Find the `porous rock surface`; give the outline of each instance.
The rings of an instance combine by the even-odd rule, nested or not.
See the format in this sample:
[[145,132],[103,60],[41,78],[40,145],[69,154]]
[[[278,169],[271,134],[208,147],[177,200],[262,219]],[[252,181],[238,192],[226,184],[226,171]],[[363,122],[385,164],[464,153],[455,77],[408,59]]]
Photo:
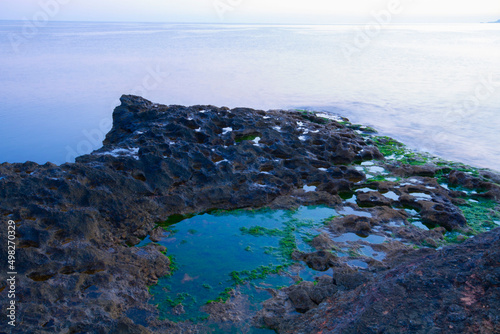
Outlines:
[[[163,247],[153,244],[143,248],[131,247],[149,234],[154,235],[155,224],[173,214],[202,212],[213,208],[232,209],[247,207],[260,207],[275,201],[284,205],[308,203],[339,203],[338,191],[365,177],[353,168],[342,165],[379,154],[352,131],[336,123],[323,124],[323,119],[304,120],[300,115],[274,111],[266,112],[241,108],[232,110],[210,106],[196,106],[190,107],[157,105],[139,97],[123,96],[113,115],[114,124],[101,149],[60,166],[49,163],[41,165],[32,162],[0,165],[0,215],[4,221],[13,220],[17,223],[17,324],[18,332],[62,332],[81,333],[138,332],[147,332],[146,327],[155,322],[156,310],[146,302],[149,297],[147,287],[169,272],[169,259],[161,253]],[[2,310],[7,300],[6,277],[2,276],[0,288]],[[301,189],[307,183],[317,183],[322,190],[314,193],[306,193]],[[307,123],[311,133],[300,139],[302,122]],[[0,253],[1,263],[7,262],[6,250]],[[6,229],[1,229],[2,240],[6,240]]]
[[[212,106],[172,106],[158,105],[137,96],[122,96],[120,105],[113,113],[113,128],[107,135],[102,148],[64,165],[25,163],[0,165],[0,218],[17,222],[17,327],[8,331],[15,333],[176,333],[203,332],[203,325],[174,323],[158,319],[158,311],[149,302],[147,287],[169,272],[170,260],[162,253],[166,248],[153,243],[143,247],[133,247],[149,234],[152,241],[159,240],[162,234],[157,224],[173,214],[189,214],[215,209],[259,208],[289,208],[312,204],[338,205],[342,201],[338,194],[363,186],[365,175],[351,164],[373,159],[384,160],[378,149],[349,127],[310,113],[219,108]],[[498,305],[498,229],[461,245],[433,253],[428,250],[410,251],[408,247],[381,244],[377,247],[389,254],[385,263],[373,260],[371,272],[361,272],[331,257],[327,252],[337,245],[325,232],[312,241],[319,251],[312,254],[296,254],[297,259],[320,270],[334,268],[334,277],[323,276],[316,285],[308,282],[280,290],[255,320],[282,332],[298,333],[331,332],[377,332],[396,329],[427,330],[436,328],[445,331],[498,328],[498,315],[491,311]],[[329,233],[352,232],[369,235],[380,225],[396,219],[404,221],[409,217],[404,210],[392,209],[393,203],[421,210],[423,220],[440,227],[432,231],[416,231],[406,226],[386,228],[400,239],[432,242],[441,238],[445,230],[466,228],[467,222],[455,205],[457,194],[440,187],[432,177],[439,167],[405,166],[387,166],[394,174],[416,178],[418,184],[403,186],[390,182],[371,182],[373,192],[359,197],[357,205],[369,208],[372,218],[345,216],[328,223]],[[483,182],[451,170],[450,181],[465,186]],[[487,182],[478,186],[488,189],[484,196],[498,200],[498,186]],[[0,308],[6,308],[7,285],[3,275],[0,282]],[[388,191],[395,192],[399,199],[388,199],[380,195]],[[431,311],[445,318],[441,324],[429,315]],[[425,200],[412,196],[415,192],[429,194]],[[1,251],[0,261],[6,264],[6,251]],[[6,241],[6,229],[1,229],[0,237]],[[316,191],[305,191],[303,186],[314,186]],[[383,320],[387,313],[393,324]],[[437,301],[439,292],[446,302]],[[411,308],[411,312],[400,311],[405,307]]]

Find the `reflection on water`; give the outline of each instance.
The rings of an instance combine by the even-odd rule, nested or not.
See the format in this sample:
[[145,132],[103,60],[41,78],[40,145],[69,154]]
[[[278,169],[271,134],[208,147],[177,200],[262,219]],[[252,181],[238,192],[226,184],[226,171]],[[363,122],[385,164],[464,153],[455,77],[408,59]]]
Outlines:
[[351,242],[362,241],[366,241],[370,243],[377,244],[383,243],[386,239],[385,237],[376,235],[361,236],[354,233],[346,233],[336,237],[332,237],[332,240],[338,242],[346,242],[353,241]]
[[464,111],[462,107],[481,83],[487,81],[500,82],[500,46],[498,42],[500,25],[406,25],[386,27],[374,42],[361,53],[349,58],[342,51],[342,47],[351,44],[361,28],[355,25],[301,26],[87,23],[51,22],[19,47],[18,53],[13,49],[8,38],[9,34],[22,32],[23,22],[0,21],[0,102],[0,132],[1,136],[0,159],[10,161],[62,162],[99,147],[105,133],[109,130],[112,111],[122,93],[134,93],[164,104],[211,104],[230,107],[243,106],[266,109],[277,108],[309,107],[343,115],[356,122],[375,126],[381,133],[397,137],[412,147],[437,153],[447,158],[493,168],[500,165],[500,138],[497,134],[500,124],[498,84],[487,88],[493,93]]

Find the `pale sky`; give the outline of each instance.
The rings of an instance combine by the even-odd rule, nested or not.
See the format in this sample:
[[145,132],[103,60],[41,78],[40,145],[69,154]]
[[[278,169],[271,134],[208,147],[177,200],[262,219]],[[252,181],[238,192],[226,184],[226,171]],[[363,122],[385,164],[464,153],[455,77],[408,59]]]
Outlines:
[[362,23],[371,20],[374,12],[391,11],[391,23],[418,22],[474,22],[495,21],[500,19],[500,0],[80,0],[0,0],[0,19],[17,20],[33,20],[34,17],[43,18],[44,14],[52,20],[75,21],[126,21],[149,22],[202,22],[225,23],[300,23],[313,24]]

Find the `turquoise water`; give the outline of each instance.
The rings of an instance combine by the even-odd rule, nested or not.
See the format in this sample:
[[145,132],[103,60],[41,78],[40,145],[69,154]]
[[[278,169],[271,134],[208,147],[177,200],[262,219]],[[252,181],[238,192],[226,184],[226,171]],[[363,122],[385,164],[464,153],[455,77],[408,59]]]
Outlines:
[[[337,214],[335,210],[327,207],[302,207],[294,211],[272,211],[268,210],[225,212],[198,215],[167,227],[167,231],[160,243],[167,247],[167,255],[173,258],[176,269],[171,276],[160,279],[158,284],[150,288],[152,303],[158,305],[160,316],[177,321],[190,319],[200,320],[207,316],[201,308],[208,302],[224,296],[224,290],[236,287],[243,293],[247,294],[252,307],[269,298],[269,294],[261,289],[272,287],[279,287],[292,284],[293,280],[286,275],[269,274],[259,279],[260,274],[267,270],[282,268],[286,271],[286,266],[293,262],[289,256],[289,244],[284,245],[284,241],[291,241],[292,246],[304,251],[313,250],[306,242],[319,233],[317,229],[323,226],[324,220]],[[311,279],[316,274],[325,274],[305,269],[298,274],[304,279]],[[185,314],[173,314],[174,307],[181,302],[184,308]],[[259,233],[249,234],[249,230]]]

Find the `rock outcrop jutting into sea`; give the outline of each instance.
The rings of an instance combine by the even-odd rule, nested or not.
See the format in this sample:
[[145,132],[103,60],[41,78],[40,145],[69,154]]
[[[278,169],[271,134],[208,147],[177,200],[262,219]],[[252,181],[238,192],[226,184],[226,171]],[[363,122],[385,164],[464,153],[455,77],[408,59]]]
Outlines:
[[[346,119],[304,111],[259,110],[208,106],[168,106],[155,104],[140,97],[125,95],[113,115],[114,122],[100,149],[76,159],[76,163],[39,165],[31,162],[0,165],[0,214],[3,226],[10,220],[15,221],[17,242],[16,328],[4,326],[2,330],[14,333],[177,333],[210,331],[206,323],[251,321],[254,327],[264,326],[282,333],[497,333],[500,326],[500,229],[494,227],[500,223],[500,176],[494,172],[476,169],[410,152],[401,144],[389,138],[376,136],[373,129],[349,123]],[[332,218],[310,243],[317,251],[309,253],[294,251],[292,260],[321,272],[333,268],[333,277],[322,276],[314,283],[305,281],[271,292],[272,297],[252,314],[238,317],[223,316],[224,312],[233,313],[237,305],[232,299],[210,305],[206,322],[175,322],[159,319],[156,307],[150,304],[148,288],[172,270],[166,247],[153,242],[143,247],[134,247],[148,236],[155,242],[164,232],[158,225],[169,217],[210,211],[249,208],[293,209],[303,205],[320,205],[338,208],[351,208],[351,212]],[[334,238],[345,233],[379,236],[384,242],[370,247],[386,255],[384,259],[369,258],[354,251],[342,258],[336,255],[336,250],[349,246],[351,250],[369,245],[366,241],[341,243]],[[6,310],[8,288],[4,269],[0,285],[0,308]],[[366,267],[352,266],[347,260],[365,260]],[[0,261],[7,264],[7,253],[5,249],[0,255]],[[7,240],[7,228],[0,231],[1,240]]]

